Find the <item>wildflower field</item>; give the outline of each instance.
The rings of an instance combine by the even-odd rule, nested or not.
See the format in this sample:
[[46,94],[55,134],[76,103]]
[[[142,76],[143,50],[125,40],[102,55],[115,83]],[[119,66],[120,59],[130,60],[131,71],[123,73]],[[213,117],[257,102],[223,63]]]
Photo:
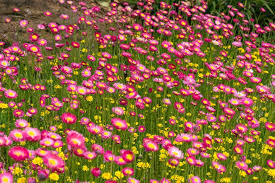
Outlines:
[[[105,9],[98,5],[91,5],[90,1],[59,0],[57,5],[70,7],[71,14],[60,13],[56,21],[33,25],[31,20],[23,19],[17,20],[18,32],[23,32],[30,39],[11,43],[0,41],[0,183],[33,183],[38,182],[143,183],[272,183],[275,179],[275,68],[274,64],[275,50],[275,23],[273,18],[268,22],[258,22],[259,14],[252,14],[248,8],[250,1],[240,2],[236,5],[228,5],[225,12],[209,13],[207,2],[202,0],[190,3],[186,1],[162,1],[152,0],[128,2],[113,2]],[[49,19],[53,14],[50,9],[40,15]],[[263,6],[259,11],[264,14],[269,10]],[[5,21],[7,25],[13,20],[6,16]],[[20,13],[20,6],[12,10]]]

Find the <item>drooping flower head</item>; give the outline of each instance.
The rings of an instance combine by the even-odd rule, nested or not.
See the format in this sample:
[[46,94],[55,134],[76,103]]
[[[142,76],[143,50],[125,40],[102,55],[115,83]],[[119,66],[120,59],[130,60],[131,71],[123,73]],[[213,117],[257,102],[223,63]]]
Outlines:
[[96,168],[98,167],[94,168],[91,170],[92,175],[96,177],[100,176],[101,175],[101,171],[100,168]]

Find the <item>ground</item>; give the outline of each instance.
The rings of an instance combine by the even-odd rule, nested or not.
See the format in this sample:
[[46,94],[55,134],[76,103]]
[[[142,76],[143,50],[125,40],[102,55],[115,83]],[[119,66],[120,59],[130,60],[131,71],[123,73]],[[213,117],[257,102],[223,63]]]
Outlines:
[[[59,23],[62,20],[59,18],[60,14],[64,14],[73,15],[69,4],[62,4],[58,3],[58,0],[0,0],[0,41],[6,42],[7,46],[15,42],[26,42],[28,39],[28,34],[26,34],[26,29],[20,28],[19,21],[25,19],[29,21],[30,26],[37,30],[37,24],[41,24],[51,21]],[[102,1],[98,2],[93,0],[82,0],[87,3],[91,6],[98,5],[103,9],[107,9],[106,4]],[[46,11],[52,12],[52,17],[46,17],[42,14]],[[12,22],[6,23],[6,18],[10,18]],[[19,8],[20,12],[15,12],[13,8]],[[46,38],[50,35],[42,35]],[[68,21],[74,21],[72,18]]]

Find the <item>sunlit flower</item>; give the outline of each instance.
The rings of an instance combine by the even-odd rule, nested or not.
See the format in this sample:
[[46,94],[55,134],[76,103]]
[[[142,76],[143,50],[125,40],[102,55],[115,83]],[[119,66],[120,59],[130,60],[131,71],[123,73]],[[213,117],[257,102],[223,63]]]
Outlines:
[[16,147],[12,147],[9,151],[8,153],[10,157],[16,161],[23,161],[27,159],[28,157],[29,159],[29,152],[26,148],[19,146],[14,146]]

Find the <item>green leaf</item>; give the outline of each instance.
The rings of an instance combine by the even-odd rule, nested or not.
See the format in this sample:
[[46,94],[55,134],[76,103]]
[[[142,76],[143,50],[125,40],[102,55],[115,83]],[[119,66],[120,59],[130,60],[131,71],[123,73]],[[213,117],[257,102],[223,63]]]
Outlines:
[[274,13],[268,4],[265,0],[260,0],[271,13],[274,14]]

